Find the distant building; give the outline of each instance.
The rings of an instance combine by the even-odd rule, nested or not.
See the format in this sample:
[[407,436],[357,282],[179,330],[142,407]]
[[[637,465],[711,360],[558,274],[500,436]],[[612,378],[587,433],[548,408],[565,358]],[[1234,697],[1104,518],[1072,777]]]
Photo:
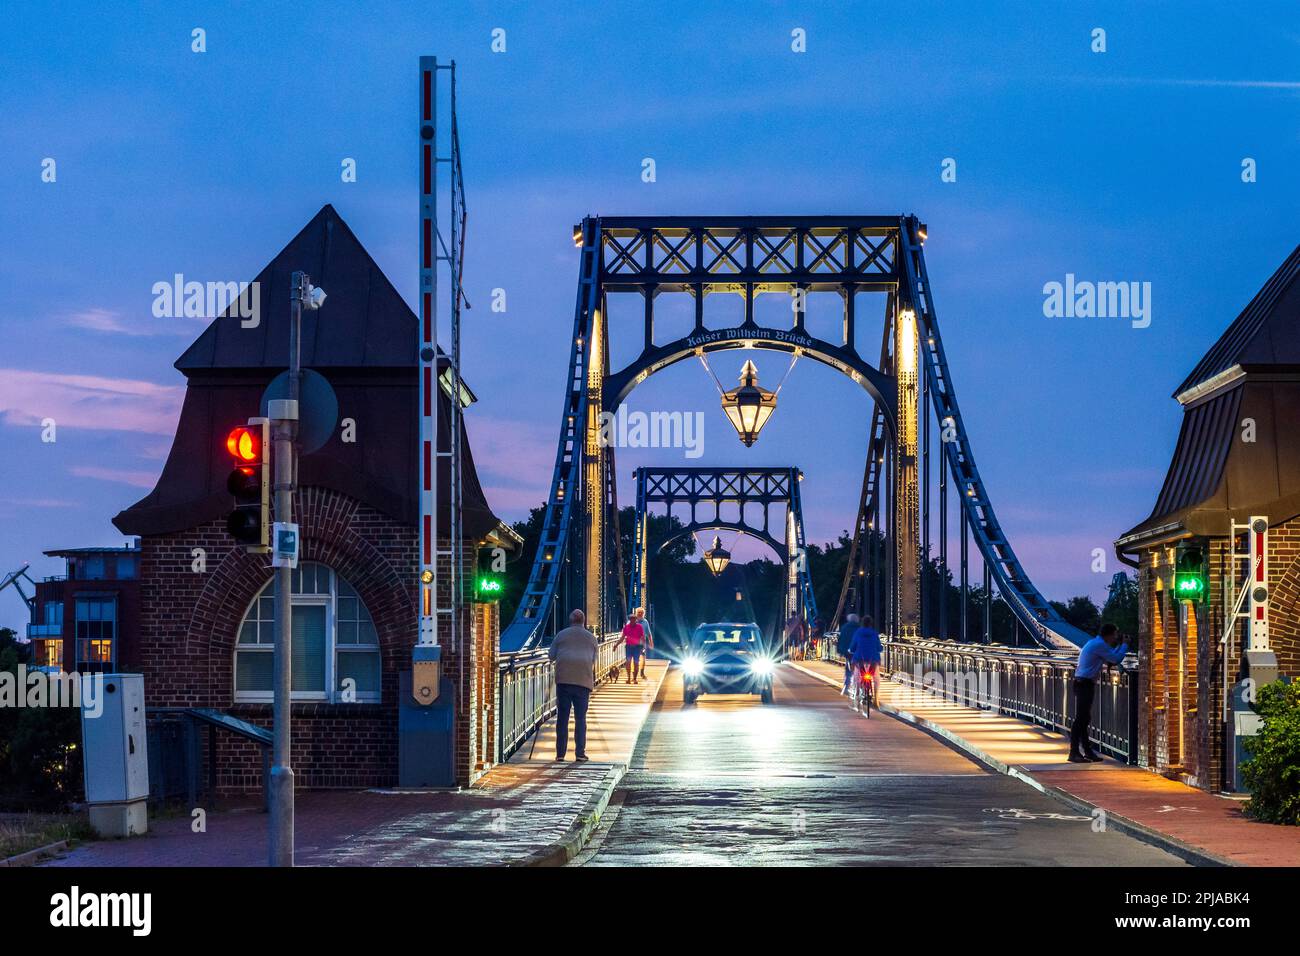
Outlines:
[[[1135,561],[1139,571],[1140,671],[1139,760],[1148,768],[1210,790],[1227,789],[1223,682],[1235,683],[1241,673],[1242,636],[1240,627],[1221,645],[1225,630],[1224,599],[1232,550],[1232,522],[1246,522],[1253,514],[1269,518],[1270,640],[1282,674],[1300,675],[1300,443],[1295,434],[1300,411],[1300,247],[1292,253],[1173,394],[1183,407],[1182,427],[1169,469],[1150,516],[1116,541],[1116,552]],[[1174,563],[1179,543],[1203,546],[1208,587],[1205,603],[1182,600],[1173,588]]]
[[[293,766],[302,787],[366,787],[396,785],[398,772],[398,674],[408,669],[417,631],[417,318],[333,208],[326,205],[259,274],[260,313],[255,322],[232,313],[214,320],[175,364],[187,381],[186,394],[171,451],[154,490],[113,519],[118,529],[138,537],[139,616],[119,663],[144,673],[148,706],[216,708],[261,726],[270,726],[274,619],[272,573],[266,556],[246,553],[225,531],[233,501],[225,486],[232,463],[223,446],[229,430],[259,413],[264,388],[287,366],[290,274],[303,269],[329,294],[326,305],[303,316],[302,365],[325,376],[338,398],[340,425],[322,448],[300,459],[294,515],[300,526],[301,563],[293,576]],[[479,604],[463,617],[462,633],[440,632],[445,674],[457,688],[455,778],[465,784],[496,759],[497,623],[495,605]],[[462,424],[465,548],[459,559],[471,577],[481,545],[517,548],[517,536],[494,516],[485,501]],[[255,790],[261,786],[261,762],[254,746],[220,736],[220,789]],[[440,527],[448,528],[445,458]],[[438,391],[440,414],[450,414],[449,388]]]
[[139,617],[139,569],[140,549],[138,543],[118,548],[82,548],[45,551],[46,556],[66,559],[66,574],[37,581],[34,591],[33,623],[27,625],[27,636],[32,645],[32,664],[78,672],[107,672],[135,667],[139,650],[137,624]]

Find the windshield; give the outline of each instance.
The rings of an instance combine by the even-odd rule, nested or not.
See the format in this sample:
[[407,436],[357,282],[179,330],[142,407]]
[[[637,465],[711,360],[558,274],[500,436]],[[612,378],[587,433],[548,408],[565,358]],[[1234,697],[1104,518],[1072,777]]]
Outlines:
[[752,626],[736,625],[705,625],[697,628],[693,636],[693,643],[697,646],[730,645],[740,647],[751,647],[759,641],[758,629]]

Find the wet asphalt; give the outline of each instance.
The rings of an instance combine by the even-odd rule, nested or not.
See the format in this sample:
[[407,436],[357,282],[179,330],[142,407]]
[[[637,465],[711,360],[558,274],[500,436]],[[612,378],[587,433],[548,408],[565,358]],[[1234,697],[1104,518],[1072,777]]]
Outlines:
[[1099,831],[1095,820],[1017,780],[990,771],[918,729],[879,713],[866,720],[851,711],[835,688],[787,664],[777,668],[775,703],[766,706],[753,696],[705,696],[690,708],[683,704],[680,670],[672,670],[642,731],[628,771],[588,848],[574,863],[591,866],[808,865],[981,865],[1142,866],[1183,865],[1176,857],[1111,829]]

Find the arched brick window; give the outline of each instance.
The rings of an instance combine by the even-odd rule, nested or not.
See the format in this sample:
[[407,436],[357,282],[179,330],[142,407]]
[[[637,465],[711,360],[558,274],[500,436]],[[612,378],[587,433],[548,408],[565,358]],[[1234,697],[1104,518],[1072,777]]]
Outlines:
[[[293,573],[292,661],[293,699],[347,703],[380,701],[381,670],[380,648],[374,621],[355,589],[327,565],[303,561]],[[238,631],[235,655],[235,700],[245,702],[272,701],[274,636],[276,628],[274,582],[266,584],[249,605]]]

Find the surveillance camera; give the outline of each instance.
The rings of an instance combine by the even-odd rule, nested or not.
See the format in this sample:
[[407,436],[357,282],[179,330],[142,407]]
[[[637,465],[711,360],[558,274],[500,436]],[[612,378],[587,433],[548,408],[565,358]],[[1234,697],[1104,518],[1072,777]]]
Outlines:
[[315,309],[319,309],[323,304],[326,298],[326,294],[323,289],[317,286],[311,286],[308,298],[310,308]]

